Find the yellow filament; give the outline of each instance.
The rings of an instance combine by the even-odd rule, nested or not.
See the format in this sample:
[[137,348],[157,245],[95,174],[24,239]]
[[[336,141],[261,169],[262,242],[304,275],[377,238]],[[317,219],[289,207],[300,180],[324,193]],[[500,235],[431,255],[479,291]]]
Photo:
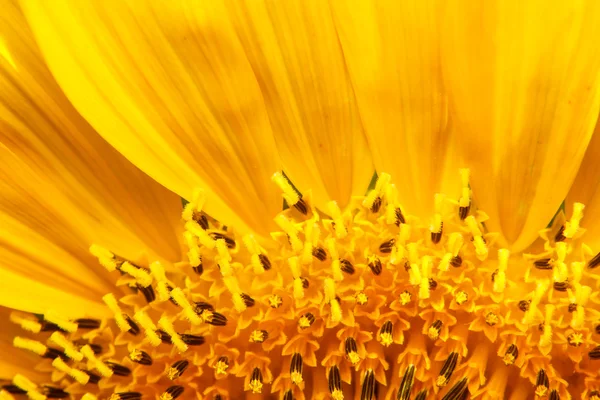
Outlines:
[[113,253],[101,246],[94,244],[92,244],[89,249],[91,254],[95,256],[98,260],[100,264],[110,272],[116,271],[117,267],[117,262]]
[[51,310],[44,314],[44,319],[49,322],[56,324],[58,326],[63,330],[70,333],[77,331],[78,325],[75,323],[67,320],[59,315],[54,311]]
[[113,313],[117,325],[122,332],[126,332],[130,330],[131,326],[125,318],[118,304],[116,299],[112,293],[108,293],[102,298],[105,303],[108,307]]
[[138,283],[144,287],[147,287],[151,285],[153,280],[151,275],[143,269],[134,267],[133,265],[126,261],[121,265],[120,270],[132,276]]
[[150,344],[155,347],[159,346],[161,344],[161,340],[156,332],[157,328],[156,327],[150,318],[145,312],[140,310],[134,315],[134,319],[141,325],[145,332],[147,338]]
[[203,246],[209,249],[213,249],[215,246],[215,241],[196,221],[191,220],[186,222],[185,227],[186,230],[198,238],[199,243]]
[[168,334],[171,338],[172,343],[174,344],[178,351],[182,353],[186,351],[188,348],[187,344],[183,342],[180,335],[176,332],[172,323],[165,315],[158,320],[158,326]]
[[183,310],[185,316],[190,323],[194,325],[198,325],[202,323],[202,319],[197,315],[194,308],[185,295],[182,289],[176,287],[170,291],[170,295],[174,300]]
[[302,243],[298,236],[298,228],[294,225],[295,224],[282,214],[279,214],[275,219],[275,221],[280,228],[288,235],[290,242],[294,251],[300,251],[302,248]]
[[433,219],[432,223],[430,226],[430,231],[433,233],[440,233],[442,230],[442,220],[441,211],[443,203],[445,197],[441,194],[436,194],[434,200],[435,213]]
[[192,267],[196,267],[201,264],[201,258],[199,246],[197,237],[187,230],[184,234],[184,239],[188,248],[187,254],[189,263]]
[[0,389],[0,400],[15,400],[15,398],[8,392],[2,389]]
[[498,249],[498,270],[494,280],[493,287],[494,292],[503,292],[506,287],[506,272],[508,264],[508,261],[510,254],[509,250],[505,249]]
[[47,347],[43,344],[37,341],[32,340],[16,336],[13,340],[13,346],[17,348],[31,351],[36,354],[42,356],[46,353]]
[[53,367],[60,371],[65,373],[70,376],[82,385],[86,385],[89,382],[90,376],[84,372],[80,370],[71,367],[66,364],[63,360],[59,358],[55,358],[52,363]]
[[341,211],[336,201],[331,201],[327,203],[327,208],[335,224],[334,230],[337,238],[342,238],[346,237],[347,233],[348,233],[345,224]]
[[94,367],[103,377],[108,378],[112,376],[113,372],[104,362],[97,358],[92,349],[89,345],[86,345],[81,348],[81,351],[84,356]]
[[573,213],[570,221],[566,222],[565,227],[563,234],[566,238],[572,238],[576,234],[580,227],[580,222],[583,217],[583,211],[585,207],[584,204],[576,202],[573,206]]
[[80,361],[83,359],[84,355],[80,353],[76,346],[62,334],[58,332],[54,332],[50,337],[50,341],[54,343],[60,347],[64,349],[65,355],[75,361]]
[[276,172],[271,178],[274,183],[276,183],[283,193],[283,197],[287,203],[291,206],[295,205],[300,200],[300,196],[298,194],[294,189],[286,177],[280,172]]
[[42,326],[39,322],[25,318],[15,312],[12,312],[9,317],[10,321],[18,325],[23,329],[29,332],[34,333],[40,333]]

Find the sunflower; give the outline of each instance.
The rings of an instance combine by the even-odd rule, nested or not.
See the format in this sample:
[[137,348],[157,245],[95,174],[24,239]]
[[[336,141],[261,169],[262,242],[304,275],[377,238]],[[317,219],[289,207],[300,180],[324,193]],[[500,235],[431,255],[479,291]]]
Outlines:
[[0,29],[0,322],[0,398],[111,400],[240,399],[524,399],[600,399],[600,298],[596,292],[600,262],[599,196],[600,109],[600,56],[595,39],[600,35],[600,3],[593,1],[341,1],[251,0],[161,1],[1,0]]

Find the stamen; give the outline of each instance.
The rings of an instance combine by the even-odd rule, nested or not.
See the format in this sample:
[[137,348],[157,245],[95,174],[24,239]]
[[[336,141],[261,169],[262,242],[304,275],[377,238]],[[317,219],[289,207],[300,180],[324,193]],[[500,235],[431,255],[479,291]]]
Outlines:
[[290,369],[290,375],[292,383],[297,384],[301,383],[303,380],[302,374],[303,370],[303,361],[302,356],[298,353],[294,353],[291,360]]
[[415,398],[415,400],[426,400],[427,396],[428,393],[426,389],[421,389],[423,390],[419,391]]
[[294,400],[292,391],[291,390],[287,390],[284,395],[283,398],[283,400]]
[[129,354],[129,359],[134,362],[143,365],[149,366],[153,364],[153,360],[149,354],[142,350],[134,349]]
[[496,276],[493,283],[493,288],[494,292],[499,293],[504,291],[506,287],[506,272],[508,265],[509,254],[510,256],[509,250],[505,249],[498,249],[498,267]]
[[345,259],[340,259],[340,268],[342,272],[349,274],[354,274],[355,270],[355,269],[351,262]]
[[170,293],[170,297],[177,303],[177,305],[183,309],[186,319],[193,325],[198,325],[202,323],[202,319],[198,316],[197,311],[197,304],[192,305],[185,295],[181,288],[173,288]]
[[336,201],[331,201],[327,203],[327,208],[335,224],[334,229],[336,237],[340,239],[346,237],[348,232],[340,209]]
[[597,346],[589,352],[588,355],[592,360],[599,360],[600,358],[600,346]]
[[503,361],[507,366],[509,365],[513,365],[519,354],[518,349],[518,348],[515,344],[511,344],[506,351],[504,357],[503,356]]
[[162,343],[167,344],[172,344],[172,342],[171,338],[169,334],[163,330],[158,329],[155,331]]
[[567,336],[567,341],[570,346],[577,347],[582,346],[580,345],[584,343],[583,334],[581,333],[572,333]]
[[375,255],[371,255],[368,260],[368,266],[372,272],[373,274],[377,276],[381,274],[382,270],[382,264],[379,258]]
[[13,379],[13,384],[24,391],[31,400],[46,400],[46,396],[38,391],[38,386],[25,377],[19,374],[16,374]]
[[215,246],[219,247],[219,242],[220,240],[224,243],[226,248],[229,249],[233,249],[235,248],[237,244],[236,244],[235,240],[224,234],[220,232],[210,232],[209,235],[216,241]]
[[328,386],[331,396],[333,400],[343,400],[344,398],[341,386],[341,376],[338,367],[334,365],[330,368],[328,376]]
[[553,320],[553,316],[555,309],[554,305],[548,304],[545,307],[545,318],[542,329],[542,333],[540,337],[539,346],[546,346],[551,345],[552,341],[552,328],[551,324]]
[[141,400],[142,398],[142,394],[138,392],[122,392],[118,393],[114,393],[110,396],[108,400]]
[[19,313],[15,312],[11,312],[9,317],[10,321],[18,325],[23,329],[29,332],[34,333],[38,333],[42,332],[42,328],[43,328],[42,324],[36,321],[22,317]]
[[257,343],[262,343],[266,340],[268,339],[268,332],[265,330],[254,330],[251,334],[249,340],[250,342]]
[[475,247],[478,258],[482,260],[486,258],[488,254],[488,249],[484,239],[478,223],[474,216],[469,216],[464,220],[473,236],[473,243]]
[[546,396],[547,393],[549,388],[549,381],[544,369],[540,369],[537,375],[535,389],[535,395],[542,397]]
[[557,390],[555,389],[551,391],[549,396],[548,399],[549,400],[560,400],[560,395],[559,395]]
[[410,400],[410,396],[414,382],[415,368],[414,364],[410,364],[406,369],[403,376],[398,392],[397,396],[397,400]]
[[188,250],[187,254],[189,262],[195,272],[200,276],[203,272],[202,257],[199,245],[198,238],[188,231],[184,232],[184,239],[186,243]]
[[302,248],[303,245],[298,235],[300,230],[295,226],[295,224],[282,214],[279,214],[275,219],[275,221],[280,228],[288,235],[290,243],[292,248],[295,252],[299,252]]
[[111,377],[113,374],[113,370],[106,364],[102,361],[96,357],[92,349],[89,345],[86,345],[81,348],[81,352],[85,358],[89,359],[88,360],[101,375],[107,378]]
[[374,370],[368,369],[365,373],[363,380],[360,400],[373,400],[375,396],[375,384],[376,384],[373,371]]
[[98,245],[92,244],[89,249],[91,254],[95,256],[98,260],[100,264],[110,272],[114,272],[118,267],[117,261],[115,255],[105,248]]
[[78,327],[76,323],[69,321],[60,316],[54,311],[49,311],[43,315],[45,320],[58,326],[62,330],[71,333],[76,332]]
[[593,269],[595,269],[599,264],[600,266],[600,252],[597,254],[588,262],[588,268]]
[[185,230],[189,232],[197,238],[199,244],[208,249],[214,249],[216,243],[215,239],[195,221],[192,220],[185,223]]
[[436,386],[440,387],[444,387],[450,380],[455,368],[456,368],[458,361],[458,353],[452,352],[446,360],[442,368],[436,381]]
[[179,360],[172,364],[170,368],[169,368],[167,372],[167,376],[170,380],[174,380],[180,377],[187,369],[189,365],[189,361],[185,360]]
[[545,258],[534,261],[534,265],[536,269],[543,270],[552,270],[554,261],[550,258]]
[[585,207],[582,203],[575,202],[573,206],[573,213],[571,219],[567,222],[566,222],[563,234],[565,238],[571,239],[577,232],[580,228],[580,222],[583,217],[583,211]]
[[50,341],[54,343],[60,347],[64,349],[64,354],[75,361],[81,361],[84,356],[71,341],[68,340],[65,336],[58,332],[54,332],[50,337]]
[[146,337],[151,345],[155,347],[159,346],[162,342],[160,337],[157,333],[157,328],[154,324],[150,318],[145,312],[140,310],[134,316],[135,320],[141,325],[145,332]]
[[467,380],[468,379],[464,378],[456,383],[448,392],[441,400],[462,400],[468,391]]
[[282,304],[283,303],[283,299],[278,295],[274,294],[270,296],[269,295],[268,302],[270,307],[274,309],[275,309],[279,308]]
[[28,350],[34,353],[43,357],[48,353],[48,348],[43,344],[37,341],[31,340],[26,338],[22,338],[17,336],[13,340],[13,346],[17,348],[22,349]]
[[283,193],[283,197],[290,207],[293,206],[300,212],[304,215],[307,215],[308,211],[306,203],[302,199],[301,195],[294,189],[287,178],[280,172],[276,172],[271,178],[273,182],[277,184]]
[[[158,320],[158,326],[167,333],[170,337],[172,342],[180,353],[187,351],[188,347],[177,332],[176,332],[172,323],[165,315]],[[194,314],[196,317],[198,315]]]
[[315,316],[311,313],[306,313],[299,318],[298,322],[298,326],[302,329],[306,329],[310,327],[315,321]]
[[391,239],[383,243],[379,246],[379,251],[384,254],[391,253],[395,245],[395,239]]
[[443,325],[442,321],[438,319],[433,322],[428,329],[427,334],[430,339],[434,340],[438,339]]
[[200,189],[194,189],[192,200],[186,204],[182,213],[182,218],[187,221],[194,219],[198,219],[200,213],[201,213],[207,198],[205,190]]
[[262,373],[260,369],[257,367],[255,367],[252,372],[250,380],[249,387],[251,389],[252,393],[262,393],[263,379]]
[[458,305],[461,305],[467,302],[468,300],[468,293],[462,290],[461,290],[455,293],[455,300]]
[[47,385],[43,385],[41,388],[40,392],[49,399],[62,399],[66,398],[70,396],[70,393],[67,392],[60,388],[54,387]]
[[486,324],[490,326],[494,326],[500,321],[498,316],[494,313],[492,312],[490,312],[486,314],[485,319]]
[[217,312],[206,310],[200,314],[201,319],[205,322],[211,325],[216,326],[225,326],[227,323],[227,319],[224,315]]
[[159,400],[174,400],[178,398],[184,391],[184,387],[179,385],[173,385],[168,388],[159,396]]
[[73,368],[69,366],[60,358],[55,358],[52,363],[52,366],[58,370],[70,376],[81,385],[86,385],[90,380],[90,376],[86,373],[80,370]]
[[405,224],[406,222],[405,218],[402,212],[400,207],[397,207],[395,210],[395,219],[396,217],[395,224],[396,226],[400,226],[400,224]]
[[366,305],[368,302],[368,297],[363,291],[356,293],[355,297],[357,304],[358,304],[362,306]]
[[356,364],[361,360],[358,354],[357,344],[354,338],[352,337],[347,337],[345,341],[345,352],[346,356],[351,363],[351,364],[355,365]]
[[320,247],[314,247],[312,251],[312,255],[316,258],[321,261],[325,261],[327,257],[327,253],[326,253],[325,249],[324,249]]
[[74,321],[77,325],[79,329],[90,329],[88,330],[96,329],[100,328],[101,324],[101,321],[93,319],[89,319],[83,318],[81,319],[77,319]]
[[229,362],[227,357],[221,356],[217,361],[214,366],[217,375],[226,375],[229,367]]
[[190,334],[179,334],[179,335],[181,339],[186,345],[191,346],[197,346],[201,345],[205,343],[205,339],[203,336]]
[[409,304],[412,300],[412,294],[409,292],[405,290],[399,296],[399,300],[400,302],[403,306]]
[[380,207],[382,203],[382,197],[386,191],[388,185],[391,179],[390,175],[386,173],[381,173],[376,182],[374,189],[370,191],[364,199],[362,205],[366,208],[370,210],[374,213],[378,212]]
[[459,200],[459,218],[464,221],[470,211],[471,201],[471,192],[469,184],[470,173],[470,169],[460,169],[459,174],[460,172],[462,187],[462,194]]

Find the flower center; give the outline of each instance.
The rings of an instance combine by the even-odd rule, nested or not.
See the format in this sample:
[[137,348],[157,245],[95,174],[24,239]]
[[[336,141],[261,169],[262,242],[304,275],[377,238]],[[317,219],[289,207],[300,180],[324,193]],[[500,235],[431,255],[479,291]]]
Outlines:
[[83,395],[88,400],[107,397],[111,400],[135,400],[156,395],[161,400],[175,400],[186,392],[196,392],[201,399],[237,399],[248,393],[278,393],[280,399],[319,398],[373,400],[386,393],[404,400],[437,397],[449,400],[463,399],[469,394],[483,398],[536,397],[557,399],[569,393],[597,399],[600,382],[596,376],[600,361],[598,299],[591,288],[600,259],[582,241],[583,205],[576,203],[570,221],[556,219],[553,226],[542,231],[541,254],[514,255],[496,246],[496,234],[485,231],[486,214],[475,207],[469,186],[469,170],[461,170],[462,186],[456,199],[437,194],[431,220],[422,221],[403,209],[395,185],[382,173],[371,192],[342,209],[333,201],[322,212],[315,209],[309,195],[301,196],[280,172],[273,177],[289,207],[274,218],[280,229],[268,239],[239,234],[203,213],[206,194],[199,190],[183,212],[187,260],[174,265],[155,260],[127,260],[96,244],[89,249],[105,269],[120,274],[115,292],[102,297],[115,318],[67,320],[50,310],[41,317],[14,312],[10,318],[26,332],[13,340],[15,346],[41,355],[53,385],[35,383],[20,374],[1,388],[2,400],[24,393],[33,400]]

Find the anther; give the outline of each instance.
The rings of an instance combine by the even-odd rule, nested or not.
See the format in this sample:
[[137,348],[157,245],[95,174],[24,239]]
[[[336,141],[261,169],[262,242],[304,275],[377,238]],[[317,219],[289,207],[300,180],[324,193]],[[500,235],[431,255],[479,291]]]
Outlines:
[[70,376],[81,385],[86,385],[90,380],[90,376],[86,373],[77,369],[73,368],[68,365],[60,358],[55,358],[52,363],[52,366],[58,370]]
[[138,392],[122,392],[118,393],[114,393],[110,396],[108,400],[141,400],[142,398],[142,394]]
[[593,269],[600,265],[600,252],[593,257],[588,263],[588,268]]
[[252,371],[249,384],[249,388],[251,389],[252,393],[262,393],[263,379],[262,373],[260,369],[256,366]]
[[594,330],[596,334],[600,334],[600,324],[596,324],[594,328]]
[[303,277],[301,277],[300,280],[301,280],[303,289],[308,289],[310,287],[310,283],[308,279]]
[[168,388],[159,396],[159,400],[174,400],[178,398],[184,391],[184,387],[180,385],[173,385]]
[[[109,293],[102,297],[103,300],[108,307],[114,314],[115,321],[120,330],[123,332],[131,331],[133,327],[130,323],[131,319],[127,315],[123,313],[118,304],[116,299],[112,293]],[[139,332],[139,328],[133,331]]]
[[139,284],[138,283],[137,288],[143,295],[147,303],[151,303],[151,302],[155,301],[156,297],[154,290],[152,286],[149,286],[145,287]]
[[[179,352],[185,352],[188,348],[187,344],[181,339],[180,335],[176,332],[172,323],[165,315],[158,320],[158,326],[167,333],[170,337],[171,341],[175,346]],[[198,315],[194,314],[196,317]]]
[[463,262],[462,258],[458,255],[457,255],[450,260],[450,265],[455,268],[458,268],[462,266],[462,262]]
[[553,285],[554,290],[561,292],[565,292],[571,287],[569,282],[567,281],[563,281],[565,282],[554,282]]
[[467,378],[464,378],[458,382],[454,385],[452,387],[446,394],[441,400],[463,400],[468,391],[468,382]]
[[217,375],[223,375],[227,374],[227,371],[229,367],[229,361],[227,357],[223,356],[221,356],[217,361],[214,366],[215,371]]
[[173,344],[171,337],[166,331],[159,329],[158,329],[155,331],[158,336],[163,344],[169,344],[169,345]]
[[149,354],[142,350],[134,349],[129,354],[129,359],[134,362],[142,365],[149,366],[153,364],[153,360]]
[[155,347],[159,346],[162,342],[160,337],[157,333],[157,328],[150,318],[145,312],[140,310],[134,316],[135,320],[141,325],[145,332],[146,337],[151,345]]
[[205,191],[201,189],[195,189],[193,193],[192,199],[186,204],[183,210],[182,215],[183,220],[188,221],[193,219],[193,220],[197,221],[201,219],[200,217],[203,208],[206,201],[207,196]]
[[180,334],[179,336],[184,343],[189,346],[197,346],[201,345],[205,343],[205,339],[203,336],[190,334]]
[[298,322],[298,326],[302,329],[306,329],[310,327],[315,321],[315,316],[311,313],[306,313],[299,318]]
[[314,247],[312,251],[312,253],[313,257],[314,257],[321,261],[325,261],[327,257],[327,254],[325,250],[321,247]]
[[216,326],[223,326],[227,325],[227,319],[223,314],[216,312],[212,312],[207,310],[203,312],[202,311],[201,317],[204,322],[211,325]]
[[406,369],[399,387],[397,395],[397,400],[410,400],[410,396],[414,382],[415,368],[414,364],[410,364]]
[[84,356],[71,341],[67,339],[64,335],[58,332],[54,332],[50,337],[50,341],[54,343],[60,347],[64,349],[64,354],[75,361],[81,361]]
[[72,333],[78,330],[78,325],[74,322],[72,322],[62,317],[53,311],[49,311],[43,315],[45,320],[58,326],[62,330],[66,332]]
[[374,213],[378,212],[382,204],[382,197],[385,193],[391,179],[390,174],[382,173],[378,178],[376,182],[375,187],[367,194],[363,200],[362,205]]
[[328,375],[328,386],[331,396],[333,400],[343,400],[344,397],[342,392],[341,383],[341,377],[339,368],[335,365],[330,368]]
[[395,245],[395,239],[391,239],[383,243],[379,246],[379,251],[384,254],[391,253],[393,248]]
[[560,400],[560,396],[557,390],[555,389],[553,389],[550,393],[548,400]]
[[518,348],[515,344],[511,344],[507,349],[504,354],[503,361],[507,366],[509,365],[513,365],[516,360],[518,357],[519,353]]
[[19,374],[16,374],[13,379],[13,384],[20,389],[26,393],[28,397],[32,400],[46,400],[47,397],[38,390],[38,386],[25,377]]
[[204,311],[208,310],[209,311],[214,311],[214,306],[209,303],[201,301],[196,301],[198,302],[194,302],[194,309],[197,314],[199,314]]
[[108,361],[104,363],[113,371],[114,375],[121,376],[125,377],[130,375],[131,374],[131,370],[127,367],[114,362]]
[[351,262],[345,259],[340,259],[340,267],[342,271],[342,272],[352,275],[350,274],[354,274],[355,270],[355,269]]
[[178,306],[182,308],[185,316],[192,325],[198,325],[202,323],[202,319],[198,316],[197,312],[198,306],[197,304],[192,305],[185,295],[182,289],[178,288],[173,288],[170,293],[171,298],[176,302]]
[[565,234],[564,236],[565,226],[563,226],[565,225],[561,226],[555,236],[555,242],[561,242],[565,240],[566,238]]
[[568,306],[568,312],[571,313],[575,312],[577,309],[578,305],[575,303],[570,303]]
[[300,194],[291,184],[285,175],[281,172],[276,172],[271,178],[274,183],[278,186],[283,193],[282,195],[284,199],[289,206],[293,206],[300,212],[305,215],[306,215],[308,211],[306,203],[302,199]]
[[540,369],[538,372],[536,380],[535,389],[535,394],[540,397],[544,397],[547,393],[549,388],[549,380],[546,374],[544,369]]
[[262,343],[266,340],[267,340],[269,336],[267,331],[265,330],[254,330],[251,334],[249,340],[250,342],[255,343]]
[[301,354],[297,353],[294,353],[291,360],[290,369],[290,376],[292,383],[297,384],[301,383],[303,380],[302,374],[303,370],[303,360]]
[[592,360],[599,360],[600,358],[600,346],[597,346],[589,352],[588,355]]
[[357,344],[354,338],[352,337],[347,337],[345,340],[345,353],[347,358],[353,365],[357,364],[360,360],[360,358],[358,354]]
[[490,326],[495,326],[499,321],[499,316],[492,312],[488,312],[490,313],[486,314],[485,319],[486,324]]
[[177,361],[171,365],[167,372],[167,376],[170,380],[174,380],[180,377],[187,369],[189,365],[189,361],[185,360],[181,360]]
[[7,393],[20,395],[21,394],[26,394],[27,392],[19,387],[13,384],[5,384],[1,386],[0,385],[0,389],[7,392]]
[[594,390],[590,392],[588,398],[590,400],[600,400],[600,391]]
[[534,265],[536,269],[545,270],[551,270],[553,267],[553,260],[550,258],[545,258],[534,261]]
[[294,400],[293,393],[291,390],[288,390],[284,393],[283,400]]
[[522,300],[518,302],[518,307],[521,311],[526,312],[529,310],[531,302],[531,300]]
[[396,217],[395,224],[396,226],[400,226],[400,224],[402,224],[406,223],[406,222],[405,218],[400,208],[398,206],[395,210],[395,219]]
[[255,300],[251,297],[248,295],[244,293],[241,293],[240,296],[241,296],[243,301],[247,308],[248,307],[253,307],[255,304]]
[[88,360],[100,374],[104,377],[108,378],[112,376],[114,372],[108,365],[96,357],[92,349],[89,345],[86,345],[81,348],[81,352],[85,358],[89,359]]
[[440,387],[444,387],[449,382],[458,362],[458,353],[452,352],[446,360],[436,380],[436,386]]
[[101,321],[93,319],[89,319],[83,318],[81,319],[77,319],[74,321],[77,325],[79,329],[96,329],[100,328],[101,324]]
[[428,329],[427,334],[428,337],[433,340],[437,339],[439,337],[443,324],[441,320],[435,320],[430,326]]
[[369,258],[368,266],[374,275],[380,275],[382,271],[382,264],[380,260],[377,256],[373,256]]
[[214,239],[214,240],[218,242],[218,240],[223,240],[225,244],[228,249],[233,249],[237,246],[235,240],[220,232],[212,232],[208,234]]
[[440,221],[438,226],[434,226],[430,229],[435,229],[435,231],[431,230],[431,241],[435,244],[439,243],[441,239],[443,232],[443,222]]
[[47,385],[42,385],[41,388],[40,393],[41,393],[49,399],[62,399],[66,398],[70,396],[70,393],[67,392],[61,388],[59,388]]
[[421,389],[423,390],[419,391],[415,397],[415,400],[426,400],[428,392],[427,393],[427,389]]
[[363,380],[360,400],[373,400],[375,396],[375,386],[376,384],[374,374],[372,369],[368,369],[365,373]]

